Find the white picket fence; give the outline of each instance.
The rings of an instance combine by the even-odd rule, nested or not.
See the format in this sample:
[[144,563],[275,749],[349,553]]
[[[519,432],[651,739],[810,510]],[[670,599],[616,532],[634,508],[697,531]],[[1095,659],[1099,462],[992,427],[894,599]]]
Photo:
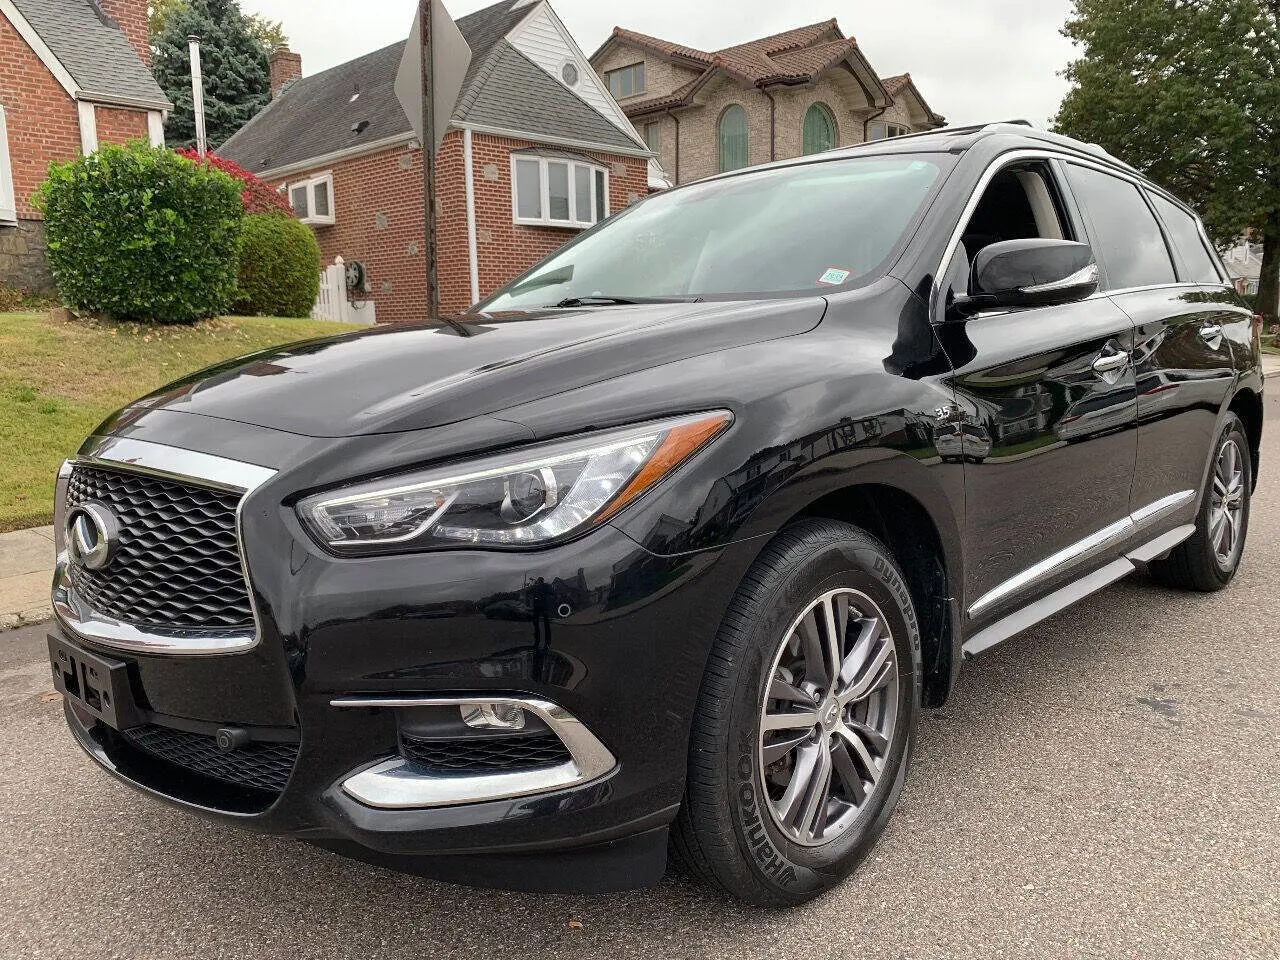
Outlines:
[[312,319],[333,322],[374,324],[376,320],[376,306],[372,299],[354,303],[348,297],[344,259],[340,255],[332,265],[321,270],[319,293],[311,314]]

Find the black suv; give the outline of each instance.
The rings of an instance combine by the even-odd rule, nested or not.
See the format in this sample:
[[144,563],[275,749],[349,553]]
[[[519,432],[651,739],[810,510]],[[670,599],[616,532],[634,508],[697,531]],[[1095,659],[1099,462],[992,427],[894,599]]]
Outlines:
[[392,866],[483,884],[560,890],[609,889],[651,882],[663,873],[669,843],[699,876],[756,904],[798,904],[841,881],[877,841],[903,786],[919,711],[945,702],[963,661],[1146,564],[1161,582],[1199,592],[1225,588],[1241,561],[1258,464],[1263,392],[1256,327],[1191,210],[1099,149],[1016,125],[991,125],[895,139],[726,175],[650,197],[577,239],[470,313],[443,322],[379,329],[281,348],[201,372],[126,408],[102,425],[58,478],[59,550],[51,657],[73,736],[100,765],[140,791],[247,828],[298,837]]

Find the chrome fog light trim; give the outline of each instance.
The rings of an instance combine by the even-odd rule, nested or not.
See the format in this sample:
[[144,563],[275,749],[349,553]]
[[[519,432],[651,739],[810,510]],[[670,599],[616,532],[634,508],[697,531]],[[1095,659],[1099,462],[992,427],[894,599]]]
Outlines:
[[330,705],[339,708],[391,708],[507,706],[532,712],[563,742],[572,759],[560,765],[521,771],[502,770],[489,773],[441,772],[402,757],[390,758],[345,778],[342,784],[343,791],[362,804],[379,809],[418,809],[450,806],[533,795],[588,783],[610,772],[618,764],[610,751],[572,714],[552,702],[538,698],[481,696],[449,697],[387,697],[371,696],[334,699]]

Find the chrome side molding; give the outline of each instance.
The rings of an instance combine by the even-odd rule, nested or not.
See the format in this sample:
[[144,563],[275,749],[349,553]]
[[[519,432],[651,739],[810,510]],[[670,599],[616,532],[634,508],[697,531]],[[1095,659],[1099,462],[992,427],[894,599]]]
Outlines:
[[1149,562],[1166,554],[1194,534],[1195,524],[1185,524],[1131,551],[1124,557],[1119,558],[1002,619],[978,632],[962,646],[964,657],[972,657],[1029,628],[1094,593],[1129,575],[1137,569],[1135,564]]
[[431,769],[402,757],[391,758],[346,777],[342,784],[343,791],[362,804],[379,809],[424,809],[522,797],[578,786],[600,778],[616,767],[616,758],[575,716],[552,702],[537,697],[484,695],[448,697],[350,697],[331,700],[331,706],[338,708],[457,707],[486,703],[516,706],[534,713],[562,741],[572,759],[556,766],[520,771],[497,771],[490,773],[447,773]]
[[1192,503],[1196,497],[1195,490],[1187,490],[1165,497],[1134,512],[1128,516],[1055,553],[995,587],[972,603],[967,610],[969,618],[976,618],[985,610],[998,603],[1027,590],[1062,569],[1077,566],[1134,536],[1173,512]]

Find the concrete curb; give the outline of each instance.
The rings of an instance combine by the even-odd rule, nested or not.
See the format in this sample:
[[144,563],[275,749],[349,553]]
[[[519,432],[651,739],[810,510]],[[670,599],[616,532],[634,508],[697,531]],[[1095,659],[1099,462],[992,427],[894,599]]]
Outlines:
[[54,548],[53,527],[47,526],[0,535],[0,630],[7,630],[48,620],[52,617],[49,595],[53,576]]

